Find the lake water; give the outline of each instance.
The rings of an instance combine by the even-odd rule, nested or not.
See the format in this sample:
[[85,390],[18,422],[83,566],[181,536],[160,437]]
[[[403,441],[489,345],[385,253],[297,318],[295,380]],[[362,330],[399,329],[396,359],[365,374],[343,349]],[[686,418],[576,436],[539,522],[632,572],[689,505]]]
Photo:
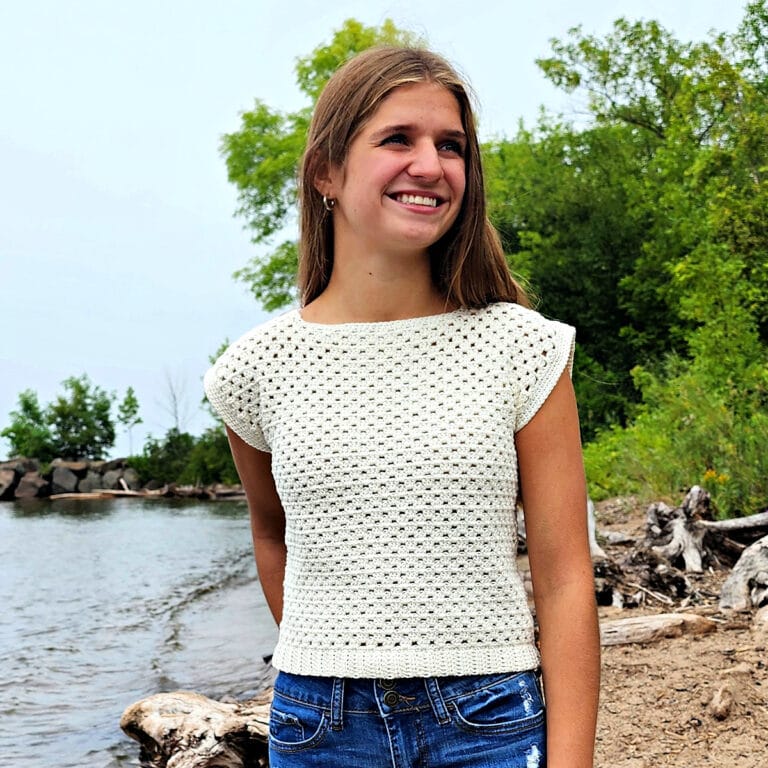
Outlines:
[[247,511],[242,502],[172,502],[167,500],[113,499],[0,504],[0,765],[20,768],[112,768],[138,765],[138,745],[120,732],[119,719],[126,706],[151,693],[186,688],[212,696],[252,694],[270,682],[270,669],[262,660],[274,647],[277,632],[260,592],[252,556]]

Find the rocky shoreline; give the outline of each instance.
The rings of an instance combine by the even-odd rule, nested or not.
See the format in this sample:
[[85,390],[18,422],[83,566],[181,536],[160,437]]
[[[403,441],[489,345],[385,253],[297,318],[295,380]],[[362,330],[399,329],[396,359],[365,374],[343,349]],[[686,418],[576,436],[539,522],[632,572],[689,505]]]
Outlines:
[[65,498],[104,498],[114,496],[128,496],[169,498],[189,498],[205,500],[243,498],[242,486],[227,486],[219,484],[208,486],[180,485],[173,483],[162,483],[152,480],[143,485],[137,471],[130,467],[126,459],[70,461],[56,458],[45,467],[36,459],[17,457],[0,463],[0,501],[39,499],[55,500]]

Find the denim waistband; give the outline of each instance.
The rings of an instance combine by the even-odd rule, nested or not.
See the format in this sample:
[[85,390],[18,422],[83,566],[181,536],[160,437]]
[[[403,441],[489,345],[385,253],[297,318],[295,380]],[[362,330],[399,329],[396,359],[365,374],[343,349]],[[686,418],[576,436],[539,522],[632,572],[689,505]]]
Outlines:
[[385,716],[394,713],[422,710],[431,708],[439,722],[445,722],[449,719],[447,703],[509,681],[519,677],[522,685],[532,685],[538,687],[535,671],[468,676],[390,679],[378,678],[340,678],[298,675],[281,671],[275,685],[275,695],[298,701],[328,710],[333,728],[340,728],[344,714],[359,714],[378,713]]

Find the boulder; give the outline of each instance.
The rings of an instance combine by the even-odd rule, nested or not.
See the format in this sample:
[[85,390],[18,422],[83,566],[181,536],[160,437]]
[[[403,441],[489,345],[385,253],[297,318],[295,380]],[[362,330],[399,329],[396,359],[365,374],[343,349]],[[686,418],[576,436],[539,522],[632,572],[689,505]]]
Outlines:
[[81,478],[85,476],[89,467],[89,462],[85,461],[71,461],[58,458],[51,461],[51,466],[54,470],[58,468],[64,468]]
[[123,469],[110,469],[103,474],[102,479],[102,486],[104,489],[115,490],[121,490],[120,478],[123,476]]
[[25,473],[21,478],[14,492],[15,499],[28,499],[50,495],[50,484],[36,471],[31,471]]
[[106,471],[105,466],[108,462],[104,460],[91,460],[89,463],[89,469],[101,475]]
[[61,493],[70,493],[76,490],[78,483],[78,476],[72,471],[66,467],[59,465],[54,468],[51,481],[52,493],[56,494]]
[[122,477],[129,489],[132,490],[137,491],[141,489],[141,481],[139,475],[133,468],[127,467],[123,472]]
[[17,474],[22,475],[28,472],[40,470],[39,462],[35,459],[28,459],[24,457],[14,457],[4,462],[0,463],[0,469],[13,469]]
[[0,468],[0,500],[5,500],[12,499],[17,483],[19,476],[14,469],[6,468]]
[[102,475],[92,470],[89,470],[84,478],[80,479],[77,486],[77,491],[81,493],[89,493],[95,490],[104,488]]
[[116,459],[104,462],[103,466],[100,470],[104,473],[111,471],[124,469],[125,465],[125,459],[121,458]]

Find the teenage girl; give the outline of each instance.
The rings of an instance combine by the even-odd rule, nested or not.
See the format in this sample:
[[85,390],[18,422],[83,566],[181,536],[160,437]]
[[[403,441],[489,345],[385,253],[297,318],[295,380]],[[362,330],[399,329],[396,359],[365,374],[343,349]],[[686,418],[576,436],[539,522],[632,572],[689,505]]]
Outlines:
[[[225,421],[235,462],[247,494],[257,567],[264,594],[280,630],[273,661],[277,671],[269,734],[271,765],[379,768],[592,768],[599,677],[599,642],[585,512],[586,495],[576,406],[570,376],[575,331],[532,310],[508,270],[498,237],[486,218],[482,168],[474,118],[464,82],[444,59],[422,49],[377,48],[353,58],[332,77],[318,100],[301,169],[300,307],[260,325],[232,345],[205,376],[207,397]],[[516,501],[524,508],[539,641],[516,563]]]

